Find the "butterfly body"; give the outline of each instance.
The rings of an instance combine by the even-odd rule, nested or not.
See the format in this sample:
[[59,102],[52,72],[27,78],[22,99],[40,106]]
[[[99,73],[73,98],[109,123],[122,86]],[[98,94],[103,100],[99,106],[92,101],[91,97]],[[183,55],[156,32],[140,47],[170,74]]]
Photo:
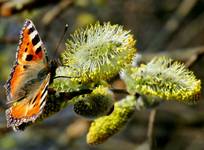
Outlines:
[[14,130],[18,130],[18,128],[22,123],[26,123],[31,121],[35,121],[37,117],[41,114],[45,105],[48,91],[48,87],[50,83],[54,76],[57,65],[57,63],[53,62],[49,62],[47,57],[46,50],[34,25],[31,20],[26,20],[22,29],[20,36],[20,40],[17,52],[16,58],[16,62],[11,73],[10,78],[7,82],[6,87],[8,104],[10,104],[10,108],[6,110],[7,124],[8,127],[12,126]]

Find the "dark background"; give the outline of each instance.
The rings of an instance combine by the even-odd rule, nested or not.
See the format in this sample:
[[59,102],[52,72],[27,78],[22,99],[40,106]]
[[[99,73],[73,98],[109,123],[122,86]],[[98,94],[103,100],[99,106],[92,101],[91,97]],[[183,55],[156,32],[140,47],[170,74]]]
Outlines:
[[[130,30],[137,42],[138,53],[142,54],[142,61],[147,62],[155,56],[162,55],[167,55],[174,59],[184,62],[189,69],[193,71],[197,77],[203,81],[204,77],[204,56],[204,0],[74,0],[60,0],[56,1],[52,0],[20,0],[17,2],[10,0],[0,0],[0,101],[0,150],[56,150],[60,149],[65,150],[111,150],[115,149],[120,150],[148,150],[148,145],[146,144],[149,115],[151,110],[136,111],[134,115],[126,127],[119,133],[115,135],[103,144],[95,146],[90,146],[86,144],[86,134],[90,122],[78,116],[73,112],[71,106],[40,123],[29,127],[23,132],[16,133],[11,130],[6,128],[6,121],[4,112],[6,100],[5,91],[3,86],[8,78],[10,71],[15,59],[15,55],[19,37],[19,33],[26,18],[31,19],[34,23],[41,36],[45,44],[50,57],[52,57],[65,26],[65,23],[69,25],[68,32],[65,39],[69,38],[69,34],[79,27],[98,21],[102,23],[110,21],[113,24],[123,25],[125,29]],[[174,102],[165,102],[158,106],[153,131],[153,149],[166,150],[204,150],[204,110],[203,95],[200,100],[196,105],[191,106]],[[66,48],[63,41],[58,50],[62,51]],[[122,86],[120,82],[116,82],[115,85]]]

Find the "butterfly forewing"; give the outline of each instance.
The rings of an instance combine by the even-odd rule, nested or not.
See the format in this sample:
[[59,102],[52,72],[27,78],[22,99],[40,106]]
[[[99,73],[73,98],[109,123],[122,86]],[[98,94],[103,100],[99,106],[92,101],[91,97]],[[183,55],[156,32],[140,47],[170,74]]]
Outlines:
[[[37,76],[39,71],[45,68],[47,68],[48,63],[47,60],[46,52],[44,46],[36,29],[34,25],[30,20],[26,20],[20,34],[20,39],[18,48],[16,56],[16,62],[12,72],[10,78],[7,83],[8,98],[9,102],[11,100],[13,101],[18,100],[25,96],[27,96],[26,95],[25,91],[21,91],[25,83],[23,85],[21,81],[26,82],[34,78]],[[22,85],[20,86],[15,86],[17,85]]]
[[47,63],[47,57],[45,53],[46,53],[45,48],[39,35],[34,25],[30,20],[26,20],[21,33],[21,38],[19,46],[19,49],[17,55],[17,59],[18,63],[22,64],[26,63],[27,64],[31,64],[35,61],[39,61],[42,62]]

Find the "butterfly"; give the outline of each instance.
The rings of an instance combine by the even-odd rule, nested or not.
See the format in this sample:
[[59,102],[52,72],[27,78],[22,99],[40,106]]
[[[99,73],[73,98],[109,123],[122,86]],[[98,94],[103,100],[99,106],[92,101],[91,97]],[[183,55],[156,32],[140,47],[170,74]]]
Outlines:
[[19,126],[24,123],[33,122],[37,119],[42,112],[47,100],[48,88],[49,85],[52,81],[55,74],[55,71],[57,67],[57,63],[53,61],[49,62],[46,49],[39,35],[39,34],[31,20],[26,20],[21,31],[19,44],[17,49],[16,58],[15,64],[11,72],[10,77],[7,82],[5,86],[7,95],[7,102],[10,106],[6,111],[7,127],[12,127],[15,131],[19,130]]

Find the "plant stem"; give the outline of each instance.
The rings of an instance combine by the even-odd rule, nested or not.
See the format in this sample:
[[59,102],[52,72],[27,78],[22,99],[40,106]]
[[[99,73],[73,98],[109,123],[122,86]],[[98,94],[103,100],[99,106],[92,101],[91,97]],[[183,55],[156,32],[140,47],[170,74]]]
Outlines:
[[152,109],[150,113],[148,127],[147,136],[150,150],[153,148],[153,134],[154,124],[156,116],[156,108],[155,108],[153,109]]

